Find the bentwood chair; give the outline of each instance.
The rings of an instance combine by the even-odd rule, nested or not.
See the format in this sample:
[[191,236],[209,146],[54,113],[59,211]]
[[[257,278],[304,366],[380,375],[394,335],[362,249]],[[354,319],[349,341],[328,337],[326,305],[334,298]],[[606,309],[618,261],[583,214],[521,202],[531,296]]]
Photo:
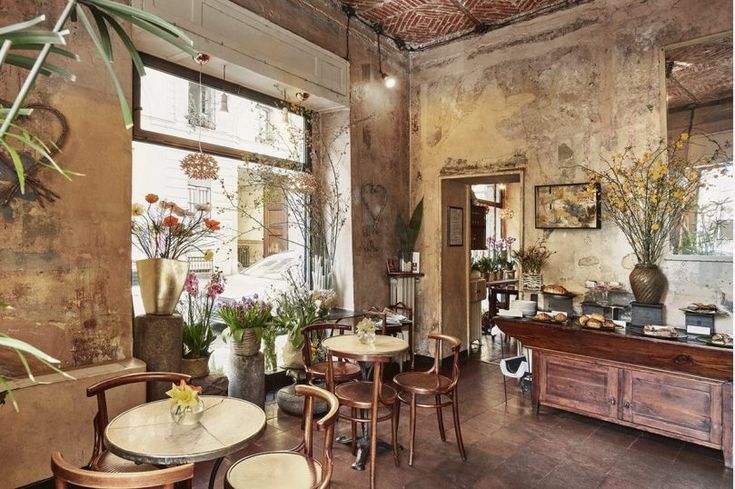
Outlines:
[[194,464],[181,465],[149,472],[105,473],[77,468],[67,462],[58,451],[52,454],[51,466],[55,485],[55,489],[65,489],[71,486],[78,487],[100,489],[134,489],[160,487],[167,489],[173,489],[176,483],[183,483],[190,486],[194,473]]
[[[305,368],[307,382],[311,384],[317,380],[321,380],[326,381],[328,362],[324,361],[312,364],[312,354],[320,348],[319,342],[327,335],[342,334],[352,331],[352,326],[346,324],[330,323],[324,323],[322,324],[314,324],[304,328],[303,333],[305,339],[302,351],[302,355]],[[360,379],[362,374],[360,366],[352,362],[345,361],[341,360],[334,362],[334,370],[333,377],[335,384]]]
[[389,355],[373,354],[348,354],[340,351],[340,356],[357,361],[373,363],[373,381],[346,382],[335,386],[332,375],[335,369],[333,357],[329,354],[327,359],[329,366],[327,380],[327,386],[329,390],[334,392],[339,401],[340,406],[344,406],[350,408],[350,415],[340,414],[340,419],[350,420],[352,435],[352,454],[356,455],[357,424],[369,425],[370,441],[370,488],[375,489],[377,438],[377,428],[378,422],[391,420],[391,433],[394,461],[397,467],[400,463],[397,436],[400,404],[397,397],[397,392],[390,385],[385,385],[382,381],[383,364],[390,362],[393,358]]
[[[467,459],[462,439],[458,407],[457,386],[460,374],[458,364],[461,341],[455,337],[439,334],[428,334],[429,338],[436,340],[433,368],[426,372],[405,372],[394,376],[394,383],[399,387],[399,401],[410,405],[410,433],[409,466],[413,466],[416,424],[416,408],[431,408],[436,410],[441,440],[446,442],[446,437],[443,420],[442,408],[448,405],[452,406],[455,433],[460,454],[462,459]],[[443,344],[449,345],[453,353],[453,361],[451,378],[440,373],[440,367]],[[417,403],[417,396],[434,396],[435,403]]]
[[386,333],[394,336],[398,333],[403,334],[403,328],[406,327],[408,335],[409,351],[410,368],[414,369],[414,344],[413,335],[415,326],[413,322],[413,309],[402,302],[397,302],[397,303],[387,306],[387,309],[395,313],[400,314],[406,317],[409,322],[410,323],[397,325],[389,325],[388,327],[392,328],[392,332]]
[[[302,442],[290,451],[263,452],[248,456],[234,463],[227,472],[225,482],[225,489],[263,489],[278,488],[301,489],[325,489],[329,487],[333,472],[332,447],[334,436],[334,426],[339,414],[339,402],[333,394],[323,389],[309,385],[295,385],[295,391],[297,395],[305,396],[304,415],[304,436]],[[321,399],[327,403],[329,411],[316,424],[318,430],[325,430],[321,463],[313,458],[313,408],[314,398]]]
[[188,384],[191,380],[190,375],[170,372],[144,372],[123,375],[104,380],[92,385],[87,388],[87,397],[97,396],[98,411],[94,418],[94,443],[93,452],[87,467],[94,471],[105,472],[138,472],[160,470],[157,466],[146,464],[138,464],[119,457],[106,450],[104,444],[104,431],[109,422],[107,406],[106,391],[112,388],[135,383],[148,382],[167,382],[179,384],[182,380]]

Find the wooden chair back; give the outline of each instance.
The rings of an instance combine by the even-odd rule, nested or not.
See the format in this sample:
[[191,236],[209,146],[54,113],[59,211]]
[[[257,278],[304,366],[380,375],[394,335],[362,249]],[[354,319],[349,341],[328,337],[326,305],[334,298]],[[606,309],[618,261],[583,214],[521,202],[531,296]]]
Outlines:
[[187,464],[154,471],[118,473],[97,472],[78,468],[68,463],[62,456],[60,452],[56,451],[52,454],[51,465],[54,481],[55,489],[66,489],[71,484],[78,487],[97,489],[134,489],[160,487],[167,489],[174,489],[176,483],[193,480],[194,464]]
[[[322,467],[321,479],[317,489],[325,489],[329,487],[332,478],[333,466],[332,450],[334,438],[334,427],[339,415],[339,402],[336,396],[327,390],[305,384],[295,385],[295,394],[305,397],[304,410],[304,436],[302,442],[292,451],[303,451],[307,457],[313,458],[313,428],[315,423],[317,430],[324,430],[324,438],[321,463]],[[313,414],[314,399],[320,399],[327,403],[328,407],[327,413],[320,419],[315,422]]]
[[409,320],[413,321],[413,309],[402,302],[397,302],[397,303],[387,306],[387,310],[388,309],[398,314],[402,314],[404,316]]
[[428,338],[436,340],[434,356],[434,362],[433,366],[429,372],[435,374],[436,378],[436,388],[440,391],[440,381],[439,377],[442,359],[442,351],[445,344],[451,348],[453,355],[453,359],[451,375],[450,379],[452,383],[443,391],[450,391],[457,385],[460,376],[459,363],[459,358],[460,348],[462,343],[460,339],[452,336],[435,333],[428,334]]
[[302,332],[304,337],[304,344],[302,348],[302,356],[305,367],[308,372],[312,365],[312,353],[321,346],[321,341],[327,337],[335,334],[336,331],[340,335],[344,335],[345,332],[351,332],[353,328],[352,325],[335,323],[320,323],[310,325],[304,328]]
[[133,383],[160,381],[158,382],[169,382],[179,384],[182,380],[189,384],[191,380],[191,376],[185,374],[170,372],[144,372],[123,375],[104,380],[92,385],[87,388],[87,397],[97,396],[98,411],[94,419],[94,444],[92,456],[88,465],[94,468],[98,459],[104,450],[104,431],[109,422],[109,418],[106,399],[106,391],[112,388]]

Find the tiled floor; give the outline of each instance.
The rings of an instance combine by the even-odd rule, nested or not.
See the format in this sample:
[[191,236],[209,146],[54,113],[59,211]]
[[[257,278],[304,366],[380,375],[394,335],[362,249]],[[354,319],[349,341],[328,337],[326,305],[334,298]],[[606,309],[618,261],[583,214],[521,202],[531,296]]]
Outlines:
[[[732,471],[723,467],[721,452],[556,410],[542,408],[539,416],[533,415],[528,394],[524,398],[514,384],[509,383],[509,402],[504,402],[502,380],[496,362],[499,357],[498,340],[494,344],[487,337],[480,356],[476,354],[463,366],[460,387],[460,416],[468,460],[462,463],[457,450],[452,429],[447,434],[448,443],[440,442],[435,415],[432,410],[420,410],[417,425],[417,451],[413,468],[407,465],[408,451],[403,452],[400,467],[395,467],[390,452],[378,454],[377,484],[381,488],[527,488],[659,488],[666,489],[703,488],[712,489],[733,487]],[[262,438],[247,450],[229,458],[235,461],[247,453],[289,448],[297,444],[301,435],[299,419],[278,412],[276,404],[268,404],[268,427]],[[369,473],[350,469],[353,458],[348,447],[334,444],[335,466],[332,488],[369,488]],[[197,465],[196,488],[205,488],[212,464]],[[408,410],[403,406],[399,438],[405,446],[408,442]],[[383,440],[390,437],[390,423],[380,423],[378,432]],[[226,459],[220,470],[220,482],[231,462]],[[346,422],[339,422],[337,430],[344,433],[350,429]],[[451,414],[448,410],[444,418],[451,426]]]

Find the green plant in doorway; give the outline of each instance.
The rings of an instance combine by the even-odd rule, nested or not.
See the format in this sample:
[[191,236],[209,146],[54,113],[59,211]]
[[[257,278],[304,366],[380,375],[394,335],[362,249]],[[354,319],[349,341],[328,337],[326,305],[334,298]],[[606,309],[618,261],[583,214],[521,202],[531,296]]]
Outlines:
[[416,206],[407,224],[399,213],[396,224],[396,231],[399,241],[399,256],[405,261],[411,261],[413,251],[415,251],[415,244],[421,227],[423,215],[423,197]]

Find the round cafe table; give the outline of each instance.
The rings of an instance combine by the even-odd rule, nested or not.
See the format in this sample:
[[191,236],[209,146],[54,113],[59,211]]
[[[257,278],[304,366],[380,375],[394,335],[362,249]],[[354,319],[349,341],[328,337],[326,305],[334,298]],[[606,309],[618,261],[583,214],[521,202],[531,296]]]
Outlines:
[[174,422],[170,415],[171,401],[167,399],[143,404],[132,408],[115,417],[107,426],[104,433],[106,445],[111,452],[118,456],[135,462],[166,466],[216,460],[210,477],[209,488],[213,489],[218,469],[224,457],[245,448],[265,430],[266,418],[264,411],[253,403],[235,398],[215,396],[200,396],[206,407],[200,423],[193,425],[180,425]]
[[[366,362],[370,362],[370,356],[400,355],[409,349],[408,341],[396,337],[381,335],[376,335],[374,343],[370,344],[362,343],[354,333],[350,335],[338,335],[327,338],[322,342],[322,346],[327,350],[327,354],[338,357],[343,354],[362,356],[366,361],[362,362],[363,368],[363,377],[367,381],[368,369],[364,368]],[[370,447],[370,434],[363,423],[363,434],[358,443],[357,457],[351,468],[358,470],[364,470]],[[393,448],[388,444],[378,440],[376,444],[383,448]],[[338,439],[340,443],[349,444],[352,440]]]

